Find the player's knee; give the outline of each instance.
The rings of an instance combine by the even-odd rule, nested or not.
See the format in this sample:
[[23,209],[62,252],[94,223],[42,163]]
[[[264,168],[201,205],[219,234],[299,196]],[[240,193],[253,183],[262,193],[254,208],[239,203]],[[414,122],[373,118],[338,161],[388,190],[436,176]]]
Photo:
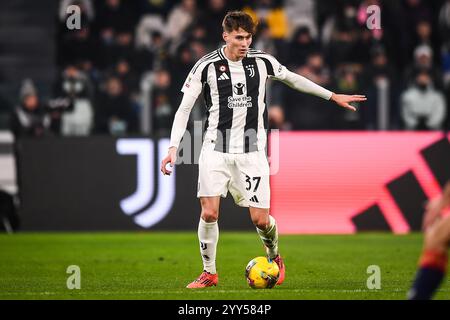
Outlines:
[[253,224],[259,229],[262,230],[266,230],[270,223],[269,218],[268,216],[260,216],[252,218],[252,220]]
[[218,210],[211,208],[202,208],[201,216],[204,221],[207,222],[214,222],[218,220],[218,216],[219,214]]

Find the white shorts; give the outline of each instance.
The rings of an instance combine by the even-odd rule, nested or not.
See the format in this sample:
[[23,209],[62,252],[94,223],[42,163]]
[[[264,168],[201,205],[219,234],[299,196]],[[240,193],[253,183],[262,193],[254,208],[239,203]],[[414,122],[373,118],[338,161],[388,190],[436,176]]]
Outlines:
[[247,153],[237,154],[224,153],[215,151],[213,144],[205,144],[202,148],[199,159],[199,167],[198,190],[197,197],[210,197],[217,196],[226,197],[229,190],[236,204],[243,207],[270,208],[270,185],[269,180],[270,174],[268,161],[264,150]]

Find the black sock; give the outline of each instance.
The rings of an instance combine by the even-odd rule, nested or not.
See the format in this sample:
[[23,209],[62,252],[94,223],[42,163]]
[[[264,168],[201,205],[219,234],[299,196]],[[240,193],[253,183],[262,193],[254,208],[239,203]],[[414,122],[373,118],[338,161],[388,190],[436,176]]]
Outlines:
[[432,296],[442,281],[444,277],[445,273],[439,269],[426,267],[421,267],[417,273],[414,283],[411,289],[408,294],[408,300],[428,300],[432,298]]

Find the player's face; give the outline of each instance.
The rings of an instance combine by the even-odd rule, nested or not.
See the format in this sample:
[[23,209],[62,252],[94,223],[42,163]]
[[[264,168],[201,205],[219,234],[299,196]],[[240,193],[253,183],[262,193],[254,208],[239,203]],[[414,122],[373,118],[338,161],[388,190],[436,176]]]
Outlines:
[[237,30],[233,30],[232,32],[224,32],[223,37],[226,43],[227,48],[227,52],[231,58],[236,59],[241,59],[245,57],[247,53],[248,49],[251,44],[252,40],[252,34],[246,31],[241,28]]

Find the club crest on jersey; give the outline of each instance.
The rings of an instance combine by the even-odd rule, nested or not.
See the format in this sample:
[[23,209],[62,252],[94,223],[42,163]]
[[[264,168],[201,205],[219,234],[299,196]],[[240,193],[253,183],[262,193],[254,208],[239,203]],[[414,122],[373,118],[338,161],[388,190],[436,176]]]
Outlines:
[[244,93],[245,88],[245,84],[241,83],[238,83],[233,86],[233,88],[234,94],[239,95],[243,95]]
[[251,65],[247,65],[246,68],[249,72],[249,77],[253,78],[255,75],[255,71],[254,66],[252,63]]
[[220,64],[219,69],[221,72],[225,72],[227,69],[225,65],[221,65]]

